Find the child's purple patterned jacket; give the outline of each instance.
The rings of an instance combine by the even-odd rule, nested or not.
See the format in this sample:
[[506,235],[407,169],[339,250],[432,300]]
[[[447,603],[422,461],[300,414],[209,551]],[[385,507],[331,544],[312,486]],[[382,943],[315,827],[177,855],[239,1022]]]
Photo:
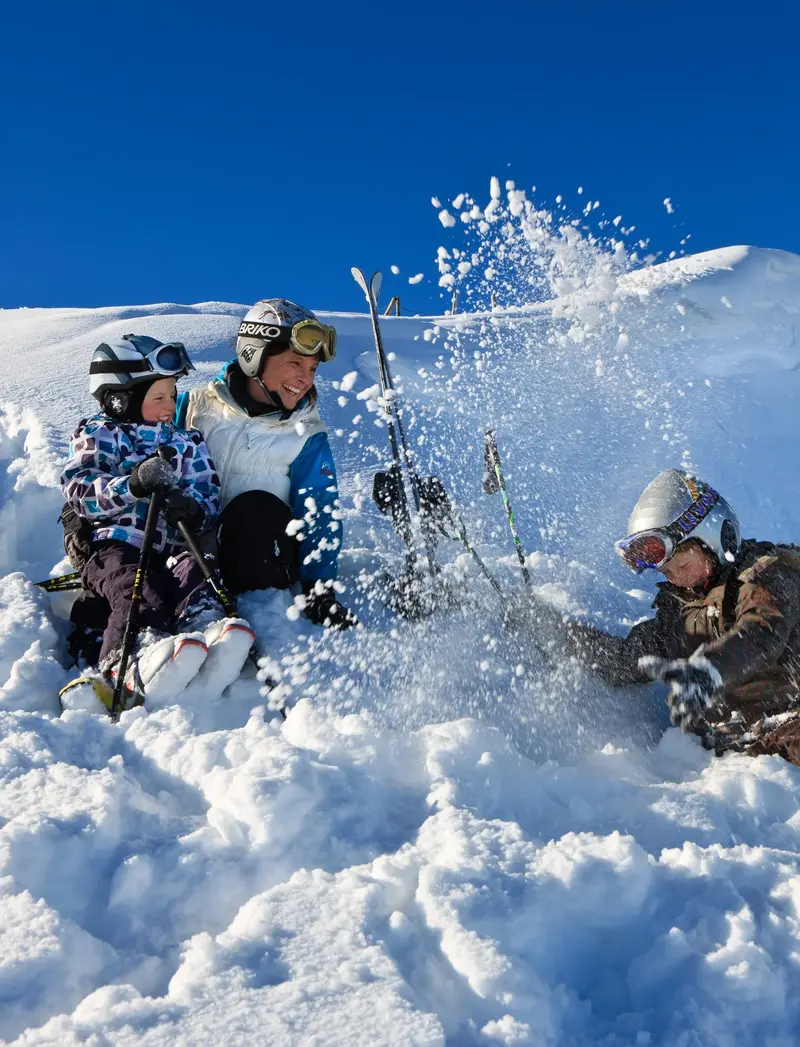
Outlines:
[[[163,446],[172,446],[177,452],[171,463],[175,472],[175,484],[184,493],[194,498],[211,519],[219,513],[219,479],[204,440],[198,430],[177,428],[170,423],[138,424],[119,422],[102,413],[79,422],[70,444],[70,457],[61,476],[62,494],[76,512],[94,526],[93,542],[113,538],[141,548],[150,498],[136,499],[129,490],[129,478],[135,466]],[[184,547],[177,531],[161,518],[155,537],[153,550],[172,552]]]

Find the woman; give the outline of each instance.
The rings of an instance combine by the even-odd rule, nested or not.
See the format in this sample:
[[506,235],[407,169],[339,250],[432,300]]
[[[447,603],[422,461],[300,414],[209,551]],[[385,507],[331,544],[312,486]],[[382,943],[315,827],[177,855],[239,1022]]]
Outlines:
[[305,598],[304,614],[315,624],[345,628],[357,622],[356,617],[337,602],[334,584],[342,541],[342,529],[335,467],[325,426],[319,414],[314,379],[318,366],[335,358],[336,329],[321,322],[312,312],[285,299],[268,299],[255,304],[240,323],[235,357],[211,383],[182,394],[177,403],[176,423],[201,430],[221,477],[222,512],[219,533],[219,561],[225,584],[234,593],[263,588],[286,588],[299,581]]

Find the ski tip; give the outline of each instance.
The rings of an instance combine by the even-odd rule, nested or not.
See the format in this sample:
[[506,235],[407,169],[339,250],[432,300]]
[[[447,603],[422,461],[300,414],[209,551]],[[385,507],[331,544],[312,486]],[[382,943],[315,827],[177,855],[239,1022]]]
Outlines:
[[378,301],[382,280],[382,275],[379,271],[375,271],[370,280],[370,290],[376,305]]
[[358,267],[351,267],[351,273],[354,279],[366,294],[368,293],[367,282],[365,275]]

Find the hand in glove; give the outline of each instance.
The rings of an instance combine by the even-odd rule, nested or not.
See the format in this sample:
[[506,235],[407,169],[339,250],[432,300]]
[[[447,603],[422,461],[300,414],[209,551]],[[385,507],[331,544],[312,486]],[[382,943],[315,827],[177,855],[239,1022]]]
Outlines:
[[182,520],[191,531],[197,530],[202,526],[205,520],[205,513],[197,501],[187,494],[177,488],[171,488],[166,491],[164,497],[164,515],[168,524],[175,526]]
[[129,489],[135,498],[144,498],[156,490],[166,490],[173,486],[176,478],[175,473],[170,463],[157,455],[152,455],[136,465],[129,479]]
[[639,659],[639,668],[652,679],[667,684],[670,689],[667,697],[671,722],[685,732],[691,730],[718,699],[723,689],[723,681],[717,669],[703,655],[695,655],[688,659],[668,660],[653,656],[646,656]]
[[336,594],[331,584],[320,581],[302,582],[302,591],[306,598],[306,602],[304,610],[305,617],[314,624],[339,629],[346,629],[358,623],[358,618],[349,610],[337,602]]
[[529,632],[535,628],[538,613],[543,605],[526,590],[515,592],[505,598],[502,613],[502,620],[503,628],[514,635]]

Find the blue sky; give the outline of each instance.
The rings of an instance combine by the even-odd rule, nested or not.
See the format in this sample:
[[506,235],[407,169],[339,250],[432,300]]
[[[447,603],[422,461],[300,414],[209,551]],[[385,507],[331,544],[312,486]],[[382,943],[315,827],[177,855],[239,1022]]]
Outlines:
[[[453,234],[443,230],[429,201],[466,190],[487,201],[491,174],[537,188],[543,203],[562,193],[578,207],[589,196],[669,252],[688,231],[692,251],[742,242],[800,251],[800,219],[796,204],[798,114],[797,5],[633,0],[439,4],[204,2],[28,2],[0,7],[0,306],[122,304],[287,297],[321,309],[361,309],[363,300],[348,272],[351,264],[387,271],[386,293],[401,293],[406,313],[441,308],[432,256]],[[420,270],[428,279],[410,288],[406,278]],[[678,206],[670,217],[662,205],[666,196]],[[401,277],[387,275],[391,263],[401,266]]]

